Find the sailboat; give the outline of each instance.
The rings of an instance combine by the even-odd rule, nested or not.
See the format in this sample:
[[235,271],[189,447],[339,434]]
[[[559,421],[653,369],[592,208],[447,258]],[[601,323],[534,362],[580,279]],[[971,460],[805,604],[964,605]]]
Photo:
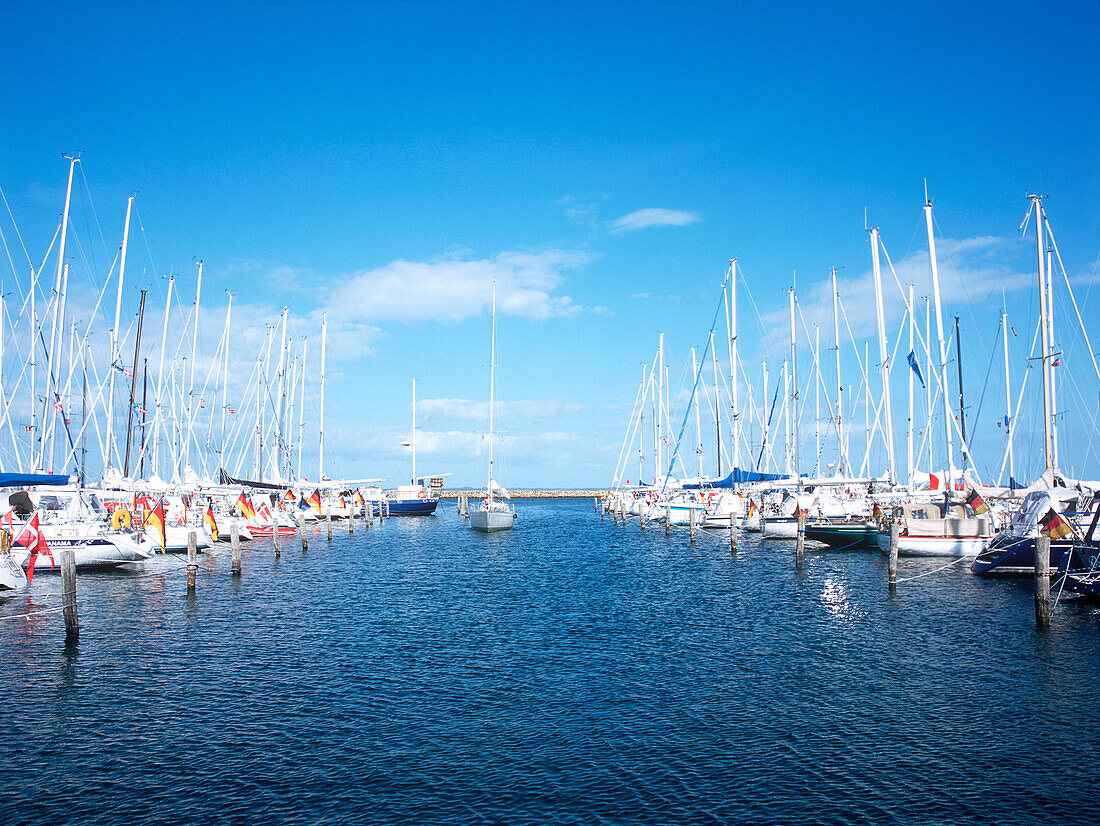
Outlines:
[[[412,379],[412,429],[411,440],[403,442],[401,446],[411,448],[412,464],[412,479],[410,485],[403,485],[385,493],[388,504],[388,513],[392,515],[406,515],[411,516],[430,515],[435,512],[439,500],[433,491],[424,487],[424,479],[416,475],[416,380]],[[442,484],[442,476],[431,477]]]
[[488,448],[488,482],[486,496],[470,513],[470,526],[473,530],[486,533],[512,529],[516,516],[514,507],[500,499],[509,497],[507,490],[498,485],[494,478],[493,467],[495,383],[495,278],[492,287],[491,346]]

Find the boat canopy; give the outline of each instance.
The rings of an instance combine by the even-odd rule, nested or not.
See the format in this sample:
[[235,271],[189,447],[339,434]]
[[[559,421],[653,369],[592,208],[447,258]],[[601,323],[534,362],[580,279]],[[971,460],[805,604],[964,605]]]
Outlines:
[[734,468],[726,477],[720,480],[695,484],[689,483],[682,486],[686,489],[719,488],[730,488],[735,485],[784,479],[789,478],[785,475],[764,473]]
[[43,474],[0,473],[0,488],[39,486],[64,486],[68,484],[70,479],[69,475]]

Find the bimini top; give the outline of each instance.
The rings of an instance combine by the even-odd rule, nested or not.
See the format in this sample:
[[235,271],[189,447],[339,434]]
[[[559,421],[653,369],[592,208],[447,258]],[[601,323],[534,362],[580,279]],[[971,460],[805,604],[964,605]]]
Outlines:
[[69,484],[69,475],[48,474],[9,473],[0,473],[0,488],[39,486],[63,486]]

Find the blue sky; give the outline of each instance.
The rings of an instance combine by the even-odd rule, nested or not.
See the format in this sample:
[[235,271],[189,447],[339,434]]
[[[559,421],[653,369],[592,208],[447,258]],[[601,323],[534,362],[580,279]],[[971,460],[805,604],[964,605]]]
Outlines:
[[[1029,191],[1043,191],[1064,263],[1082,301],[1097,273],[1100,89],[1093,50],[1100,30],[1096,3],[1068,3],[1040,17],[1026,4],[927,4],[905,9],[877,5],[470,3],[54,4],[6,3],[0,183],[34,261],[47,249],[62,205],[66,170],[60,152],[85,149],[82,166],[104,241],[87,202],[74,207],[73,227],[88,250],[87,285],[102,283],[119,243],[126,197],[134,192],[144,232],[131,260],[124,314],[133,317],[141,285],[159,307],[170,270],[188,303],[194,288],[194,256],[205,259],[203,324],[220,321],[228,288],[240,306],[242,365],[255,361],[257,341],[244,327],[260,329],[290,307],[293,335],[309,335],[314,367],[320,311],[331,313],[328,403],[330,475],[405,477],[411,377],[423,400],[420,469],[453,471],[456,485],[481,482],[488,353],[488,278],[500,278],[499,347],[503,482],[515,487],[606,485],[614,468],[641,370],[665,331],[675,372],[704,344],[728,258],[737,256],[765,324],[752,328],[744,307],[742,351],[780,359],[784,332],[777,328],[795,272],[803,305],[834,264],[853,285],[852,313],[868,318],[857,287],[870,267],[863,212],[880,228],[894,263],[921,261],[923,182],[928,177],[941,235],[958,256],[940,267],[975,289],[952,294],[973,354],[974,385],[1004,398],[998,370],[985,382],[1001,299],[999,286],[1033,271],[1033,240],[1017,235]],[[1021,280],[1005,297],[1021,329],[1033,324],[1031,293]],[[1096,401],[1096,381],[1081,364],[1079,399]],[[1100,477],[1093,447],[1076,472]],[[991,432],[988,464],[997,469],[1002,448]]]

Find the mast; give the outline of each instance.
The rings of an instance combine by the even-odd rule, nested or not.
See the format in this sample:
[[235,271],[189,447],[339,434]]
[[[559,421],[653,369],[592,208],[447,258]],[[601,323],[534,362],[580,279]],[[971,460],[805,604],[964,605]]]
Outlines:
[[[740,467],[739,448],[741,432],[740,423],[739,394],[737,376],[738,350],[737,301],[736,279],[737,269],[737,259],[733,257],[730,261],[730,307],[728,327],[730,340],[729,349],[731,389],[732,421],[731,433],[732,445],[732,453],[731,458],[733,467]],[[717,408],[717,383],[716,385],[716,410]]]
[[[698,474],[700,483],[702,482],[703,472],[703,452],[700,407],[698,397],[696,397],[695,402],[696,423],[697,437],[697,453],[699,473]],[[693,346],[691,349],[692,363],[692,374],[696,382],[700,379],[701,375],[698,369],[696,358],[696,351]]]
[[281,336],[278,365],[277,369],[278,391],[275,420],[275,435],[272,443],[271,464],[273,476],[278,479],[282,462],[285,418],[286,386],[287,319],[288,309],[284,305],[281,321]]
[[967,451],[967,445],[965,423],[965,412],[961,346],[959,317],[954,315],[954,320],[956,344],[956,357],[959,393],[959,413],[960,431],[962,443],[961,448],[963,455],[963,464],[965,469],[969,459]]
[[[138,323],[136,336],[130,394],[129,398],[125,461],[124,466],[124,476],[129,477],[131,445],[131,437],[134,403],[136,371],[139,354],[143,322],[144,308],[147,290],[143,289],[140,296]],[[146,414],[142,417],[143,445]],[[144,449],[142,455],[142,465],[144,468]],[[147,359],[146,361],[146,387],[147,385]],[[144,406],[144,392],[143,394],[143,408]]]
[[416,379],[412,378],[412,432],[411,441],[412,463],[412,484],[417,485],[416,464]]
[[814,353],[815,395],[815,443],[816,447],[815,460],[815,476],[820,478],[821,437],[820,418],[820,390],[821,382],[819,357],[820,351],[820,326],[815,324],[815,349]]
[[195,366],[197,347],[199,313],[202,278],[204,263],[201,259],[197,261],[198,271],[195,297],[193,311],[193,330],[191,356],[189,368],[189,382],[187,406],[187,436],[182,448],[182,454],[184,469],[190,467],[190,450],[193,437],[193,420],[194,408],[193,403]]
[[712,330],[710,336],[715,394],[715,403],[714,407],[715,413],[716,437],[716,479],[722,479],[721,441],[722,437],[721,426],[721,407],[719,401],[718,362],[717,355],[714,345],[714,331]]
[[[783,406],[784,410],[784,431],[786,459],[786,475],[790,476],[794,475],[795,469],[793,465],[793,452],[791,449],[791,404],[788,403]],[[790,381],[790,375],[788,367],[789,363],[787,359],[783,360],[783,379],[784,393],[789,399]]]
[[797,479],[799,475],[799,465],[798,403],[799,393],[797,383],[797,357],[795,315],[796,300],[794,286],[789,291],[790,329],[790,344],[791,350],[790,369],[789,420],[788,441],[790,469]]
[[846,454],[844,442],[842,404],[842,384],[839,333],[839,298],[836,275],[836,266],[831,267],[834,338],[835,372],[836,382],[836,401],[835,420],[838,442],[838,461],[840,474],[844,475],[850,471],[846,469]]
[[[658,364],[657,406],[656,417],[656,465],[655,472],[665,473],[663,458],[664,454],[663,448],[664,426],[663,410],[664,406],[664,335],[662,332],[659,337]],[[655,483],[657,478],[655,475]]]
[[932,216],[932,205],[930,199],[926,199],[926,203],[923,208],[925,216],[930,258],[931,274],[939,353],[938,374],[943,402],[944,426],[947,457],[947,473],[949,486],[953,480],[954,470],[952,424],[952,414],[948,394],[946,346],[945,347],[939,279]]
[[641,401],[639,407],[638,444],[638,457],[639,461],[638,474],[638,481],[640,487],[643,483],[645,433],[644,414],[648,391],[648,371],[646,366],[643,362],[642,366]]
[[928,378],[925,384],[926,406],[925,443],[927,447],[928,467],[930,472],[934,469],[932,454],[932,441],[931,437],[933,412],[932,395],[932,377],[936,374],[931,349],[931,300],[926,294],[925,299],[925,335],[924,339],[926,346],[926,370]]
[[1045,469],[1050,470],[1054,469],[1054,456],[1052,424],[1052,398],[1050,356],[1050,332],[1048,324],[1047,275],[1045,265],[1045,247],[1043,233],[1043,220],[1044,216],[1040,195],[1030,195],[1035,211],[1036,240],[1040,298],[1040,323],[1041,331],[1043,391]]
[[890,482],[896,481],[896,475],[890,379],[889,353],[887,344],[881,278],[879,243],[880,245],[879,231],[877,227],[870,230],[872,239],[871,243],[877,319],[879,353],[880,359],[879,363],[885,415],[885,427],[887,439],[889,474]]
[[47,400],[49,420],[47,431],[47,436],[49,444],[49,463],[51,472],[53,468],[57,412],[60,401],[58,386],[60,381],[61,361],[60,355],[54,351],[63,349],[67,291],[67,287],[71,266],[66,263],[63,268],[63,274],[60,291],[57,300],[54,319],[57,325],[58,336],[55,348],[51,348],[51,352],[48,356],[49,373],[53,391]]
[[[44,405],[51,405],[55,402],[56,374],[56,361],[55,354],[59,324],[60,299],[64,274],[66,270],[65,255],[71,200],[71,192],[75,165],[78,161],[78,156],[70,156],[64,153],[62,157],[69,159],[70,163],[62,220],[54,296],[54,310],[51,327],[50,347],[47,356],[47,384],[48,390],[43,401]],[[40,441],[37,465],[42,468],[45,454],[45,437]],[[47,427],[47,434],[52,433],[54,418],[44,407],[43,419],[50,415],[50,423]]]
[[304,400],[308,338],[303,338],[301,362],[302,365],[300,387],[299,412],[298,458],[296,469],[300,478],[302,470],[302,451],[305,421],[304,408]]
[[[1055,308],[1053,298],[1054,269],[1052,263],[1052,245],[1046,244],[1047,302],[1048,338],[1050,350],[1051,369],[1050,375],[1051,415],[1051,431],[1052,463],[1055,468],[1060,468],[1058,444],[1058,430],[1057,384],[1056,375],[1053,369],[1056,364],[1055,353],[1056,345],[1054,335],[1055,330],[1054,321]],[[1050,232],[1047,225],[1048,237]]]
[[144,479],[145,460],[146,428],[146,424],[148,416],[147,410],[148,380],[148,360],[146,357],[143,361],[143,392],[141,410],[141,441],[142,447],[139,476]]
[[156,409],[156,417],[154,423],[153,446],[153,466],[152,470],[154,474],[158,474],[160,469],[159,456],[159,440],[157,436],[156,428],[163,420],[161,408],[165,384],[164,367],[164,361],[166,350],[167,334],[171,303],[171,299],[175,276],[169,275],[165,309],[162,328],[162,343],[158,371]]
[[321,338],[320,388],[319,411],[319,436],[318,477],[319,481],[324,481],[324,412],[325,390],[325,373],[327,330],[327,313],[322,313]]
[[82,402],[81,425],[81,445],[80,478],[81,487],[86,486],[86,452],[87,416],[87,341],[83,340],[81,349],[82,375]]
[[487,498],[491,506],[493,498],[493,468],[495,387],[495,276],[492,283],[491,312],[491,348],[490,371],[489,420],[489,434]]
[[114,319],[114,325],[111,331],[111,362],[109,374],[108,403],[106,435],[106,468],[113,467],[114,420],[113,416],[115,375],[117,371],[116,366],[119,356],[118,344],[121,306],[128,247],[128,238],[132,205],[135,196],[129,196],[127,203],[120,257],[120,268],[116,296],[116,303]]
[[1005,429],[1008,442],[1009,482],[1010,490],[1014,477],[1013,426],[1011,392],[1009,364],[1008,343],[1007,312],[1003,307],[1001,316],[1004,356],[1004,366],[1006,397]]
[[228,390],[227,386],[229,358],[229,347],[231,324],[232,293],[227,291],[228,299],[225,324],[222,377],[221,402],[221,450],[225,450],[225,418],[228,405]]
[[[914,468],[914,402],[913,370],[911,365],[908,371],[908,408],[907,431],[907,485],[912,483]],[[908,293],[908,313],[909,317],[908,334],[909,353],[915,364],[914,341],[915,328],[914,303],[914,286],[911,282]]]

